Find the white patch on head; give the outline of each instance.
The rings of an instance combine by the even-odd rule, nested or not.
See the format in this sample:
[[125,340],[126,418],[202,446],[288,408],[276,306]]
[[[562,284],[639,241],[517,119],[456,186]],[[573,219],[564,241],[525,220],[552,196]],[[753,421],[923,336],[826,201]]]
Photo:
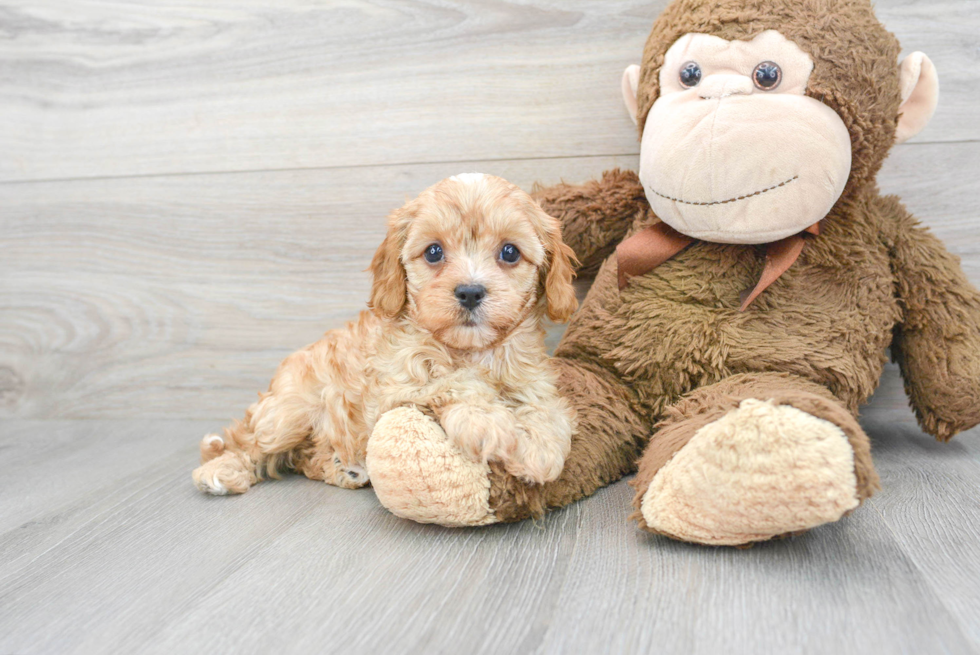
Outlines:
[[479,173],[463,173],[465,174],[454,175],[448,179],[464,184],[474,184],[479,182],[485,178],[485,174]]
[[466,281],[467,284],[482,284],[483,271],[481,263],[466,255],[466,259],[468,278]]

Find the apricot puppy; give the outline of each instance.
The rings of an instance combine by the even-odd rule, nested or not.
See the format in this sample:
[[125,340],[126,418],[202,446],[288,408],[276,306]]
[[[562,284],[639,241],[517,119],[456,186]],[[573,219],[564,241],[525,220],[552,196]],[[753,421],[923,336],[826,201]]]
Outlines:
[[561,241],[559,221],[545,214],[527,194],[501,178],[469,173],[441,181],[390,216],[388,234],[372,260],[373,285],[369,308],[355,321],[286,358],[275,373],[268,391],[222,434],[205,436],[201,444],[202,465],[193,472],[194,483],[203,491],[217,495],[241,493],[260,480],[288,468],[341,487],[354,488],[368,484],[369,474],[365,467],[366,443],[378,418],[389,409],[413,404],[440,422],[448,437],[467,455],[477,460],[501,462],[509,473],[536,484],[558,478],[570,446],[573,416],[569,406],[558,396],[554,375],[545,351],[542,319],[565,322],[576,308],[571,249]]

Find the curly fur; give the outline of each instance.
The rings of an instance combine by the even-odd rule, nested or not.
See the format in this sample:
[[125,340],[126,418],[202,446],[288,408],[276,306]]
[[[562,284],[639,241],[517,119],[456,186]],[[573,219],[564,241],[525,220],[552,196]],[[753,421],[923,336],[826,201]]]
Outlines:
[[[500,178],[471,175],[442,181],[390,216],[388,234],[372,260],[373,285],[369,307],[357,320],[288,357],[278,368],[268,391],[222,436],[208,435],[201,442],[202,464],[192,475],[198,487],[213,494],[242,493],[259,480],[287,468],[341,487],[361,487],[369,481],[365,458],[367,440],[380,415],[396,407],[417,406],[438,418],[453,443],[474,460],[499,462],[508,473],[533,484],[557,479],[569,448],[574,419],[567,402],[558,396],[555,373],[545,355],[543,317],[565,321],[575,309],[572,252],[562,241],[558,221],[544,213],[528,195]],[[457,286],[478,283],[487,288],[484,300],[473,310],[464,309],[455,294]],[[504,262],[499,256],[504,244],[514,244],[522,254],[516,263]],[[422,255],[435,242],[446,253],[441,262],[429,263]]]

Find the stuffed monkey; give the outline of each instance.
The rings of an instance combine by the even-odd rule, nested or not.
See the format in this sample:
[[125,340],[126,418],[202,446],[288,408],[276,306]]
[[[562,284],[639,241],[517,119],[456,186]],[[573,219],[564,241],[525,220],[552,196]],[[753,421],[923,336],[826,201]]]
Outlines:
[[627,68],[622,83],[627,108],[637,123],[641,140],[639,173],[615,170],[581,186],[562,185],[536,190],[539,203],[563,222],[563,235],[595,282],[555,353],[561,391],[577,411],[577,427],[564,472],[557,481],[541,486],[523,484],[492,464],[475,466],[449,447],[437,423],[410,407],[384,415],[368,445],[368,467],[381,503],[400,516],[449,525],[471,525],[523,519],[568,504],[637,469],[634,518],[644,530],[699,544],[740,545],[804,531],[840,519],[879,487],[867,437],[855,416],[877,385],[889,347],[900,366],[909,399],[923,430],[944,441],[980,422],[980,294],[968,283],[956,259],[892,197],[881,197],[874,178],[892,146],[918,133],[931,119],[938,97],[937,73],[927,56],[916,52],[898,64],[899,44],[875,17],[869,0],[674,0],[655,23],[639,65]]

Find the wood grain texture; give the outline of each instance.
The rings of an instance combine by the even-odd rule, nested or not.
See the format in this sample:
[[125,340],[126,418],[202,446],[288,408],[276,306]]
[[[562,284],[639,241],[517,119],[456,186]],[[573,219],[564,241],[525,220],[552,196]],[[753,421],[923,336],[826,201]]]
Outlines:
[[[2,0],[0,8],[0,180],[18,180],[372,165],[636,153],[635,133],[620,100],[620,77],[626,65],[637,62],[652,22],[667,0],[438,0],[337,0],[315,3],[298,0],[155,4],[134,1],[68,0]],[[980,23],[974,0],[911,0],[879,0],[877,14],[909,50],[925,50],[934,60],[943,83],[943,101],[933,123],[918,139],[923,142],[979,140],[980,66],[976,63]]]
[[165,417],[236,416],[266,384],[280,358],[357,315],[368,297],[369,279],[364,270],[383,237],[386,214],[433,182],[461,170],[483,169],[529,185],[534,180],[583,179],[611,166],[633,164],[632,159],[600,158],[594,160],[491,162],[363,169],[166,177],[0,185],[0,248],[5,254],[0,260],[0,413],[36,417],[160,416]]
[[[279,652],[668,653],[977,653],[980,601],[973,583],[980,555],[977,533],[978,430],[947,446],[934,445],[909,427],[910,415],[871,407],[865,421],[874,438],[885,490],[848,518],[800,537],[743,550],[694,547],[641,533],[625,519],[632,490],[623,481],[540,521],[481,529],[451,530],[399,520],[382,509],[370,489],[347,491],[295,476],[259,485],[242,497],[214,498],[199,494],[188,477],[197,455],[192,438],[216,425],[189,421],[0,421],[0,448],[14,456],[13,478],[0,489],[4,512],[14,505],[9,496],[29,500],[41,472],[82,481],[42,491],[43,500],[0,527],[0,653],[146,652],[151,653]],[[37,464],[51,452],[29,453],[30,438],[38,433],[81,444],[76,452],[52,456],[50,467]]]
[[980,561],[977,554],[980,543],[980,430],[976,429],[960,436],[947,445],[927,438],[911,421],[901,419],[903,412],[868,413],[864,424],[874,443],[874,456],[887,492],[872,499],[872,506],[888,525],[892,535],[934,590],[944,606],[959,622],[974,647],[980,649]]
[[[894,365],[864,415],[885,489],[847,519],[804,536],[743,551],[692,547],[640,533],[626,519],[631,491],[623,481],[538,522],[455,531],[401,521],[384,511],[369,488],[351,493],[292,475],[236,498],[206,498],[190,485],[199,437],[244,410],[282,357],[353,316],[368,296],[367,264],[382,235],[386,212],[446,175],[475,170],[502,175],[521,185],[584,180],[614,166],[636,167],[636,136],[618,97],[621,70],[638,59],[650,24],[666,0],[438,0],[220,1],[162,5],[131,0],[0,0],[0,418],[0,586],[0,653],[442,652],[505,653],[980,653],[980,429],[939,445],[916,429]],[[980,237],[976,234],[980,160],[980,17],[975,0],[879,0],[876,11],[906,48],[930,54],[944,84],[940,109],[925,133],[897,149],[878,178],[885,193],[895,193],[961,257],[969,277],[980,284]]]
[[[0,340],[0,415],[39,418],[155,417],[201,418],[237,416],[266,384],[280,358],[355,316],[366,300],[370,282],[364,270],[383,235],[385,214],[428,185],[448,175],[472,169],[502,175],[527,188],[535,181],[584,180],[614,166],[635,167],[635,157],[529,160],[384,167],[8,184],[0,186]],[[980,143],[908,145],[898,148],[879,177],[883,191],[900,193],[907,204],[961,256],[970,279],[980,284],[980,237],[976,232]]]

